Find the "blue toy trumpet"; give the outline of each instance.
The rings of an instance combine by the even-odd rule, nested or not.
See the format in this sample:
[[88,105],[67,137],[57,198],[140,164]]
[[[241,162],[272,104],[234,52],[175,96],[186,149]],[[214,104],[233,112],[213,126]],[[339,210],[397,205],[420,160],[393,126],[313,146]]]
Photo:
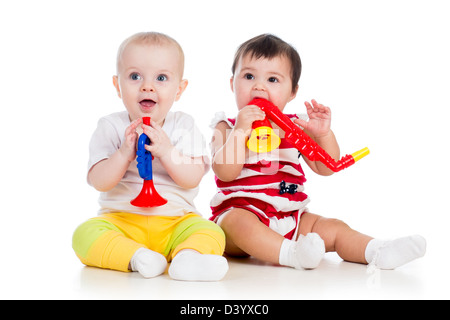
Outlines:
[[[152,167],[152,156],[151,152],[146,150],[145,145],[150,145],[150,139],[146,134],[142,133],[139,137],[138,143],[137,156],[137,166],[139,173],[140,177],[144,180],[142,189],[139,195],[133,200],[130,203],[135,206],[140,207],[154,207],[161,206],[167,203],[167,200],[159,195],[154,186],[153,180]],[[150,125],[150,117],[142,117],[144,125]]]

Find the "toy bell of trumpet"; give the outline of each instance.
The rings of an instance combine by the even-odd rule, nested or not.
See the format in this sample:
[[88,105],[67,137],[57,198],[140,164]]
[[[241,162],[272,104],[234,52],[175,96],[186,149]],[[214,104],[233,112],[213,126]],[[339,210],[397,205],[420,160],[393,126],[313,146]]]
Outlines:
[[269,152],[279,147],[281,140],[278,135],[276,135],[269,121],[266,117],[264,120],[258,121],[253,122],[251,135],[247,142],[247,146],[249,150],[259,153],[264,153]]

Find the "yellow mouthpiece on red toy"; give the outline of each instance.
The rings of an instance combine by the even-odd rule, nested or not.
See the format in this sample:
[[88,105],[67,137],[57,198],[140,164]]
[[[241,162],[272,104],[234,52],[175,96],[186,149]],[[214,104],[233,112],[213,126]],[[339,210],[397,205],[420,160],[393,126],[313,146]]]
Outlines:
[[369,149],[366,147],[350,155],[354,158],[354,161],[356,162],[366,156],[370,153]]

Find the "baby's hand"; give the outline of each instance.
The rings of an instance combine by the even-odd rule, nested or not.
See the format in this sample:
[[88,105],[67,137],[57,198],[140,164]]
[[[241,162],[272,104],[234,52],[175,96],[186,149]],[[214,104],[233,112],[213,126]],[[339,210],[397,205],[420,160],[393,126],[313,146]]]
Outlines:
[[320,138],[329,134],[331,126],[331,112],[330,108],[318,103],[313,98],[312,102],[312,106],[309,102],[305,102],[306,107],[309,121],[298,119],[294,120],[294,122],[301,126],[306,130],[310,132],[315,138]]
[[136,155],[136,148],[138,139],[138,135],[136,131],[136,129],[142,121],[142,118],[137,118],[139,119],[134,120],[127,128],[125,132],[124,140],[119,150],[127,160],[131,162],[135,159]]
[[265,118],[265,114],[258,106],[254,105],[248,105],[240,110],[237,117],[235,127],[235,129],[240,129],[244,131],[246,135],[249,135],[251,131],[253,122],[255,121],[262,120]]
[[151,119],[150,126],[144,125],[143,123],[142,127],[144,132],[149,138],[151,142],[150,145],[145,145],[145,149],[151,152],[153,157],[160,158],[167,155],[173,147],[172,143],[171,143],[170,139],[162,128],[162,127],[152,120]]

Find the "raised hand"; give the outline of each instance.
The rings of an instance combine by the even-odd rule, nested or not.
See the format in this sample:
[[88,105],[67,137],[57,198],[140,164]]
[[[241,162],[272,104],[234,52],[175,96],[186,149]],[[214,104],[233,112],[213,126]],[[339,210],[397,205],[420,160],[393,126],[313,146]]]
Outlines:
[[320,138],[329,134],[331,130],[331,112],[330,108],[319,103],[313,99],[312,104],[306,101],[305,104],[307,111],[309,121],[298,119],[294,120],[294,122],[301,126],[316,138]]

